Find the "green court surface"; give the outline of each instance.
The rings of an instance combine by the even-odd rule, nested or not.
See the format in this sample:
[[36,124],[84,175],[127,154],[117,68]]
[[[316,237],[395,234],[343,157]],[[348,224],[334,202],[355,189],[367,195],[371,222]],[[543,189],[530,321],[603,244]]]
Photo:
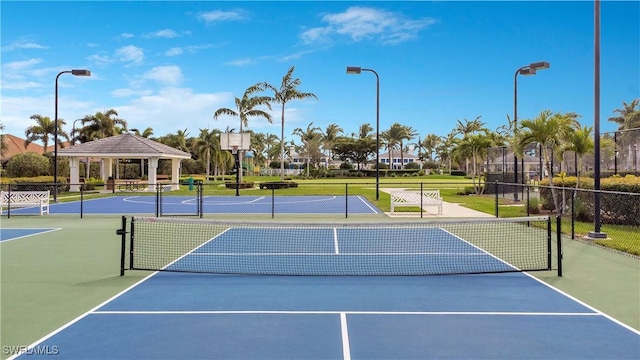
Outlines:
[[[0,243],[0,308],[2,359],[9,357],[5,349],[12,346],[28,346],[104,302],[145,277],[150,272],[138,271],[128,271],[124,277],[119,277],[120,238],[114,231],[121,226],[121,218],[105,218],[65,219],[35,216],[16,216],[9,219],[0,219],[2,229],[17,228],[60,228],[60,230],[38,234]],[[640,330],[640,259],[574,240],[564,239],[564,250],[563,277],[558,277],[556,271],[535,272],[534,275],[550,285],[621,322]]]

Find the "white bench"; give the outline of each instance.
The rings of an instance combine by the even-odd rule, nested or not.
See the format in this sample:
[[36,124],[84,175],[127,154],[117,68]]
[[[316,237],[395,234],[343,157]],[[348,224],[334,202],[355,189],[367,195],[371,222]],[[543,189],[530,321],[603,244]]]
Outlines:
[[396,207],[403,206],[416,206],[424,208],[424,207],[433,206],[437,207],[437,214],[442,215],[443,200],[440,196],[439,190],[393,190],[391,193],[391,213],[393,214]]
[[20,207],[36,206],[40,207],[40,215],[49,214],[50,191],[0,191],[0,206]]

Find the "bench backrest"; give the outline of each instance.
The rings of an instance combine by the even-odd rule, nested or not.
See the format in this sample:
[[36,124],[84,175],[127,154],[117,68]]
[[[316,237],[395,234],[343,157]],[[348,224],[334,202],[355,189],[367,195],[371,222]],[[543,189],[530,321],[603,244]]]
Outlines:
[[416,191],[409,190],[405,191],[391,191],[391,202],[396,204],[400,204],[404,203],[409,204],[420,204],[422,200],[441,200],[439,190],[423,190],[422,193],[418,190]]
[[23,203],[28,204],[34,204],[42,202],[49,203],[50,191],[12,191],[10,192],[6,191],[2,191],[0,194],[0,201],[4,204],[9,203],[9,199],[13,203],[19,204]]

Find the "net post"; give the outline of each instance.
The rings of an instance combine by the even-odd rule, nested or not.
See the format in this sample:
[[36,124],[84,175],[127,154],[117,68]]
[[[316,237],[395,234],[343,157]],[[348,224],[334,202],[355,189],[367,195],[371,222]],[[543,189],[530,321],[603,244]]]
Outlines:
[[129,269],[132,270],[134,269],[134,243],[135,223],[135,219],[133,216],[131,219],[130,239],[129,260]]
[[120,276],[124,276],[125,271],[125,267],[126,245],[126,217],[122,215],[122,219],[121,228],[115,232],[120,235],[121,235],[121,247],[120,272]]
[[548,270],[552,270],[552,247],[551,249],[552,243],[552,225],[551,216],[549,216],[547,220],[547,268]]
[[559,214],[556,219],[556,232],[557,240],[556,238],[557,244],[557,256],[558,266],[557,275],[562,278],[562,263],[563,257],[562,240],[561,221],[561,217]]
[[160,202],[161,200],[159,188],[158,186],[156,189],[156,207],[155,216],[158,217],[160,216]]
[[273,186],[271,186],[271,217],[274,218],[275,216],[275,185]]

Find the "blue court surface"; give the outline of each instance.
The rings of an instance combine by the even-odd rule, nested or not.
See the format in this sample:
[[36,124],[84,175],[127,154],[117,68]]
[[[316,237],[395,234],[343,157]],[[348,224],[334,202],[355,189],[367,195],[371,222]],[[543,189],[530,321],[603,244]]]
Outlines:
[[[381,211],[362,196],[278,196],[274,200],[269,196],[204,196],[202,203],[203,213],[256,213],[267,214],[273,211],[277,213],[310,213],[314,214],[331,213],[345,213],[345,211],[356,214],[377,214]],[[117,196],[79,201],[50,204],[50,214],[77,214],[81,212],[89,214],[155,214],[158,209],[164,214],[198,214],[198,202],[196,197],[190,196],[170,196],[164,195],[159,205],[155,196]],[[11,214],[19,215],[24,214],[39,214],[39,207],[11,209]]]
[[82,359],[638,359],[640,355],[640,334],[571,299],[522,273],[482,275],[369,277],[283,276],[250,276],[162,273],[151,277],[89,313],[37,344],[26,358],[39,358],[38,352],[55,349],[59,358]]
[[2,228],[0,231],[0,241],[4,242],[5,241],[10,241],[35,235],[47,232],[54,231],[60,229],[48,228]]
[[[53,350],[57,358],[74,359],[640,359],[640,333],[522,272],[491,274],[428,276],[307,276],[233,275],[157,272],[31,346],[24,358],[49,358]],[[276,265],[280,256],[295,253],[294,263],[317,262],[317,255],[322,253],[323,258],[363,254],[347,233],[342,238],[329,235],[325,244],[314,241],[316,247],[294,248],[292,242],[285,248],[253,244],[250,254],[270,258],[263,266]],[[206,255],[209,262],[222,256],[244,256],[247,251],[216,237],[170,261],[165,270],[207,264],[198,260]],[[376,256],[391,251],[394,257],[412,250],[399,248],[392,250],[380,248],[384,241],[374,241]],[[342,265],[321,260],[322,267]]]

